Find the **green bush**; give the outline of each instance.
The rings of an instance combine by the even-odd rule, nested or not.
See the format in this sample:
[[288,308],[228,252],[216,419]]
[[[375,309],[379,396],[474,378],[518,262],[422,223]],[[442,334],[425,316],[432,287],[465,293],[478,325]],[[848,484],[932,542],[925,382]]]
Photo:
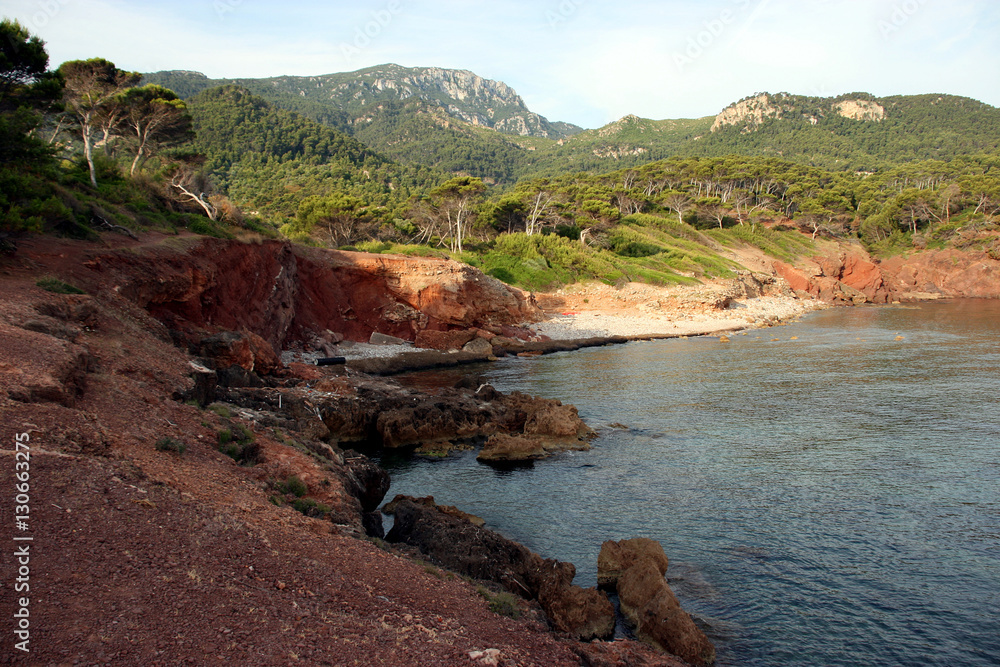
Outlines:
[[293,504],[293,508],[305,515],[318,518],[324,517],[331,511],[330,507],[315,500],[310,498],[298,498]]
[[308,491],[307,485],[299,478],[295,475],[291,475],[282,483],[278,484],[278,490],[283,493],[293,495],[299,498],[303,497]]
[[261,456],[261,447],[255,443],[253,433],[245,427],[237,424],[230,429],[224,429],[218,432],[217,436],[218,442],[218,450],[241,465],[252,466],[260,462]]
[[164,451],[175,452],[180,455],[184,453],[187,447],[185,443],[171,437],[162,437],[155,444],[155,448],[159,451]]
[[41,279],[36,282],[36,286],[50,292],[62,294],[85,294],[84,291],[74,286],[52,277],[47,277]]

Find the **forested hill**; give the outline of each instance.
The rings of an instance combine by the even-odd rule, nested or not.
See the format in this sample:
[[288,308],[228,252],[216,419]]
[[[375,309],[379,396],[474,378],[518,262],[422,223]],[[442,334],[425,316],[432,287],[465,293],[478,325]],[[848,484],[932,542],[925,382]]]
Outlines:
[[263,79],[210,79],[201,73],[185,71],[167,71],[145,74],[143,81],[166,86],[186,98],[212,87],[228,84],[238,85],[274,103],[348,132],[350,119],[361,116],[373,105],[413,100],[438,108],[453,118],[476,126],[490,128],[505,134],[559,139],[582,129],[567,123],[553,123],[529,110],[520,96],[504,83],[483,78],[469,71],[430,67],[410,68],[387,64],[351,72],[306,77],[286,76]]
[[[371,148],[402,163],[480,177],[488,182],[512,183],[526,176],[553,176],[581,171],[598,172],[637,166],[668,157],[713,157],[729,155],[776,157],[831,170],[873,172],[911,161],[993,153],[1000,150],[1000,109],[963,97],[933,94],[879,98],[866,93],[853,93],[830,98],[761,93],[734,103],[715,116],[697,119],[653,120],[629,116],[601,128],[583,131],[575,126],[552,122],[531,112],[512,88],[465,71],[385,65],[347,73],[318,76],[234,80],[242,87],[281,108],[291,110],[358,139]],[[144,81],[162,84],[186,98],[230,80],[210,79],[198,72],[168,71],[144,75]]]
[[374,206],[391,208],[408,199],[411,194],[424,191],[442,179],[439,174],[426,167],[399,165],[353,138],[298,114],[271,104],[235,85],[205,90],[188,101],[197,138],[192,148],[206,156],[206,166],[221,189],[243,204],[274,214],[294,215],[301,201],[311,195],[326,195],[334,192],[355,196]]
[[831,169],[862,171],[873,171],[890,165],[929,159],[947,160],[957,156],[990,153],[1000,150],[1000,110],[969,98],[933,94],[876,98],[861,92],[832,98],[801,97],[785,94],[757,96],[730,106],[717,116],[710,135],[703,139],[692,154],[717,155],[733,153],[749,155],[773,155]]
[[630,116],[597,130],[586,131],[539,151],[530,170],[533,175],[556,175],[577,170],[597,170],[638,165],[669,156],[694,157],[719,157],[729,155],[776,157],[830,170],[872,172],[917,160],[948,160],[961,156],[995,153],[1000,149],[1000,110],[970,98],[942,95],[899,96],[879,98],[861,92],[830,98],[796,96],[783,93],[757,95],[732,104],[716,116],[691,120],[657,121]]

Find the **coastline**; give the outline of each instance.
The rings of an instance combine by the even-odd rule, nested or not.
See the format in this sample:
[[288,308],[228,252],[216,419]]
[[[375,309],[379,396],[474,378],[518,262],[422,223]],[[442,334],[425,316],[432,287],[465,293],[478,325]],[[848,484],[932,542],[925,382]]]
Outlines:
[[619,336],[635,340],[659,338],[712,335],[765,327],[796,319],[809,312],[829,307],[830,304],[814,299],[802,299],[793,293],[760,295],[732,294],[732,287],[721,282],[695,286],[658,287],[630,282],[620,288],[592,283],[567,287],[554,293],[537,296],[540,306],[549,319],[531,326],[537,333],[555,340]]
[[[503,355],[538,355],[634,341],[699,336],[722,336],[736,332],[773,326],[795,320],[808,313],[830,307],[828,303],[787,294],[731,298],[721,283],[692,287],[660,287],[631,283],[621,288],[598,284],[582,284],[555,292],[534,295],[546,319],[524,325],[533,335],[531,340],[495,347],[494,354],[469,352],[460,350],[442,351],[417,348],[410,344],[341,343],[338,353],[344,357],[346,368],[369,374],[386,375],[492,361]],[[298,354],[286,359],[313,364],[317,355]]]

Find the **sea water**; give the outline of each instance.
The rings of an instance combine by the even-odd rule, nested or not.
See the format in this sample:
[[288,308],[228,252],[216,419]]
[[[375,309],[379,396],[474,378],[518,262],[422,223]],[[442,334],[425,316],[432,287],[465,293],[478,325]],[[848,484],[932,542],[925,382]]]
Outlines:
[[427,495],[485,518],[487,525],[544,556],[574,562],[579,585],[594,585],[600,542],[642,536],[659,540],[672,562],[666,576],[682,604],[716,644],[719,665],[1000,665],[1000,301],[952,301],[890,307],[841,308],[818,312],[792,325],[733,335],[730,342],[698,338],[633,343],[410,377],[407,382],[426,386],[450,384],[463,373],[480,372],[502,391],[520,390],[574,404],[599,435],[589,452],[565,453],[522,469],[498,470],[476,462],[474,451],[436,462],[385,456],[393,482],[389,494]]

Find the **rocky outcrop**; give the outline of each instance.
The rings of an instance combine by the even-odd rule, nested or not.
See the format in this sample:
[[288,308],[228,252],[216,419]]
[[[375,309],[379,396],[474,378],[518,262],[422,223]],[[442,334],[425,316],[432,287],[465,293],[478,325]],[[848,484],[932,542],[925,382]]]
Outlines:
[[478,377],[435,395],[406,389],[391,381],[374,378],[326,377],[306,387],[276,389],[227,385],[216,390],[219,399],[257,412],[258,423],[310,432],[315,438],[339,445],[362,444],[369,447],[399,448],[412,447],[429,454],[444,455],[454,447],[480,443],[497,434],[528,438],[539,443],[543,451],[526,458],[507,458],[502,460],[530,460],[570,449],[589,449],[589,441],[596,434],[579,417],[575,408],[551,399],[538,398],[517,392],[502,394]]
[[883,260],[881,265],[895,294],[902,299],[915,299],[939,297],[976,298],[1000,298],[1000,262],[986,252],[950,249],[924,251],[906,256],[900,255]]
[[521,324],[542,318],[531,296],[467,266],[447,260],[345,252],[301,247],[278,241],[255,243],[188,237],[121,251],[99,254],[84,264],[92,273],[81,276],[81,283],[95,291],[110,283],[118,293],[142,307],[168,327],[182,343],[193,344],[207,332],[252,331],[260,335],[277,353],[293,341],[309,341],[328,332],[349,340],[368,341],[373,331],[412,341],[422,331]]
[[852,100],[845,100],[838,102],[833,105],[833,109],[840,115],[851,120],[880,122],[886,118],[886,109],[881,105],[873,101],[861,99],[854,99]]
[[588,441],[595,433],[579,419],[577,410],[574,406],[564,405],[557,400],[537,398],[516,393],[506,397],[505,404],[514,414],[513,423],[508,422],[516,434],[502,433],[494,434],[489,438],[477,457],[478,461],[498,463],[535,460],[545,458],[558,451],[589,449]]
[[777,260],[772,263],[775,274],[784,280],[794,291],[810,295],[824,301],[835,303],[888,303],[892,298],[892,291],[885,281],[880,266],[859,253],[843,252],[834,257],[826,256],[817,258],[803,268],[798,268]]
[[216,370],[222,370],[237,366],[249,372],[265,375],[273,374],[282,367],[281,361],[267,342],[255,333],[248,332],[224,332],[203,338],[198,345],[198,350],[201,356],[211,359]]
[[620,577],[641,559],[650,559],[663,574],[668,570],[669,561],[660,544],[656,541],[649,538],[634,538],[616,542],[612,541],[604,542],[598,556],[598,586],[614,589]]
[[[56,403],[72,408],[87,389],[88,374],[97,369],[97,362],[86,345],[78,344],[85,322],[94,323],[89,301],[86,308],[77,308],[80,304],[68,298],[53,297],[52,301],[44,302],[22,313],[4,313],[0,320],[0,337],[8,354],[23,362],[16,365],[0,367],[0,389],[16,401],[31,403]],[[38,358],[38,364],[29,362]]]
[[731,105],[718,114],[711,128],[711,132],[716,132],[728,126],[742,125],[741,132],[746,133],[753,132],[770,119],[798,119],[805,120],[815,125],[828,116],[837,115],[857,121],[868,122],[880,122],[886,118],[886,109],[877,102],[860,98],[856,99],[836,100],[795,96],[784,93],[773,94],[763,93],[742,100]]
[[385,539],[391,542],[401,542],[416,547],[420,552],[439,565],[464,575],[498,584],[510,592],[539,602],[554,629],[584,641],[612,636],[614,628],[614,609],[607,597],[597,589],[584,589],[572,584],[576,569],[572,564],[543,558],[521,545],[452,513],[443,511],[425,499],[399,499],[394,508],[395,522]]
[[668,561],[659,543],[644,537],[618,542],[610,541],[603,543],[598,562],[600,585],[617,590],[622,614],[634,629],[637,637],[650,645],[677,656],[694,665],[711,665],[715,659],[714,647],[688,614],[684,612],[665,579]]
[[401,494],[397,494],[392,501],[388,503],[382,508],[382,512],[387,515],[393,515],[399,504],[403,502],[413,502],[436,508],[439,511],[459,518],[480,527],[485,526],[485,520],[475,515],[463,511],[454,506],[437,504],[432,496],[416,498]]

